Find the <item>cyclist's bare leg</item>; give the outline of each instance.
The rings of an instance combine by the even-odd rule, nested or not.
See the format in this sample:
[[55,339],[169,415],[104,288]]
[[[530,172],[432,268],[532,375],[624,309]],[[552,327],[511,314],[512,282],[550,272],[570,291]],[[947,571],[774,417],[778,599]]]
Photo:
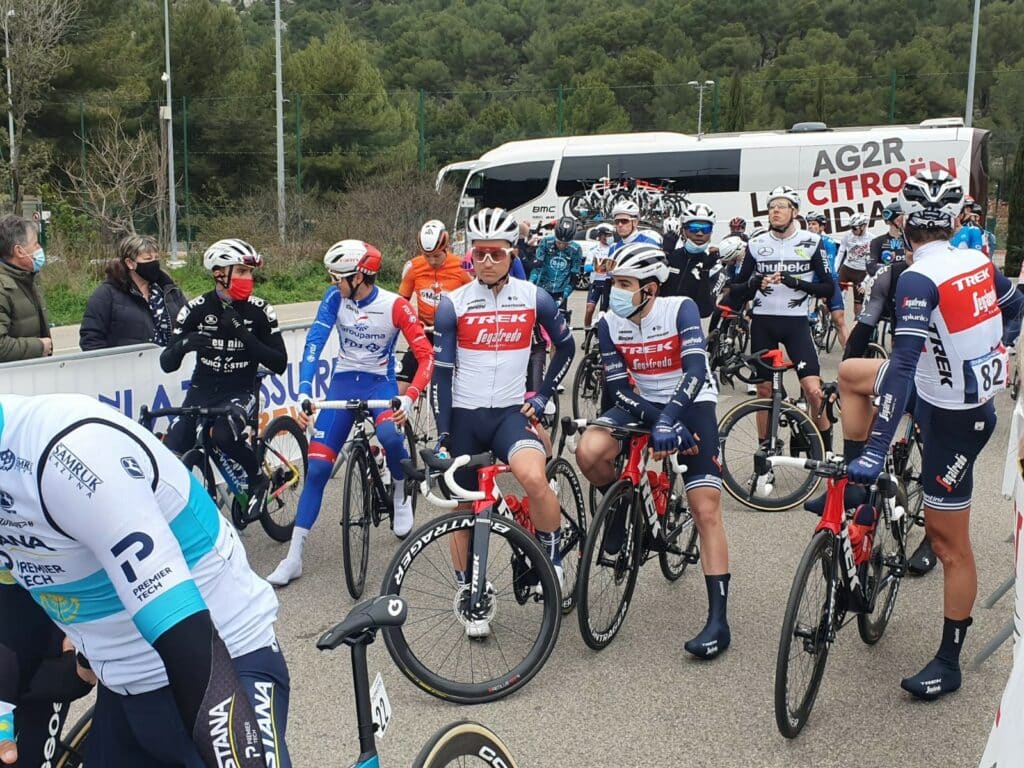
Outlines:
[[508,464],[514,476],[523,487],[529,499],[531,518],[538,531],[551,532],[561,530],[561,517],[558,499],[547,480],[545,456],[543,452],[530,447],[525,447],[515,452],[509,459]]
[[846,326],[845,309],[831,312],[833,322],[836,328],[839,347],[844,348],[848,340],[849,333]]
[[[756,416],[759,439],[763,440],[768,438],[769,430],[769,411],[762,410],[758,412]],[[772,397],[772,385],[770,381],[765,382],[761,382],[757,384],[757,397],[769,399]]]
[[577,465],[586,479],[595,486],[607,486],[616,480],[615,463],[620,447],[618,441],[612,436],[610,431],[601,427],[591,426],[585,430],[576,448],[575,456]]
[[404,396],[410,386],[410,382],[398,381],[397,386],[399,396]]
[[821,380],[819,376],[805,376],[800,379],[800,385],[805,395],[808,405],[809,412],[814,420],[816,425],[823,433],[831,427],[831,425],[826,414],[822,412],[820,418],[817,416],[821,408],[823,396],[821,386]]
[[873,403],[875,385],[879,369],[884,361],[875,359],[851,358],[841,362],[838,371],[838,382],[841,406],[841,423],[845,440],[867,441],[875,411]]
[[596,303],[587,303],[585,309],[585,314],[584,327],[590,327],[592,323],[593,315],[595,311],[596,307]]
[[721,512],[721,490],[708,487],[697,487],[687,493],[687,502],[700,538],[700,555],[703,572],[709,576],[729,573],[728,562],[728,547]]
[[[453,571],[465,573],[469,568],[469,552],[471,547],[472,533],[468,530],[454,532],[449,538],[449,545]],[[455,511],[466,513],[472,511],[472,503],[459,504]]]
[[977,572],[969,532],[970,507],[958,511],[937,510],[925,505],[924,509],[926,533],[936,555],[943,565],[944,593],[944,616],[957,621],[970,617],[977,594]]

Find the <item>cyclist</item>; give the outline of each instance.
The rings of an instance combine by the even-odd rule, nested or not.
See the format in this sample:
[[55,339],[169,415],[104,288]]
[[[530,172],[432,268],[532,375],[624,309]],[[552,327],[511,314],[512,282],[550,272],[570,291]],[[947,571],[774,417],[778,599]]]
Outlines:
[[870,247],[871,239],[867,232],[868,217],[862,213],[855,213],[849,220],[850,231],[845,235],[840,243],[836,260],[836,269],[840,282],[853,284],[855,315],[860,313],[864,298],[862,284],[866,275],[867,261],[870,255]]
[[116,411],[83,394],[32,396],[0,395],[0,452],[17,462],[3,474],[3,516],[19,533],[3,535],[2,576],[26,589],[87,660],[100,681],[84,763],[96,766],[290,766],[285,740],[289,693],[288,669],[273,633],[278,605],[272,589],[250,569],[243,544],[201,484],[154,435]]
[[[249,480],[248,516],[259,516],[265,503],[269,483],[244,433],[259,406],[256,378],[258,367],[263,366],[278,374],[284,373],[287,367],[287,353],[280,331],[275,310],[268,302],[253,295],[254,273],[263,263],[263,259],[250,244],[238,239],[225,239],[212,244],[204,254],[204,266],[214,277],[215,289],[188,302],[178,315],[170,342],[160,356],[161,368],[168,373],[177,370],[188,352],[196,352],[196,362],[183,406],[233,406],[232,415],[218,417],[211,428],[214,440],[223,453],[243,468]],[[195,445],[198,417],[179,417],[168,431],[164,443],[180,456]]]
[[[721,477],[716,414],[717,386],[711,373],[696,303],[688,297],[662,297],[657,294],[670,274],[663,251],[646,243],[634,243],[617,250],[612,273],[611,311],[598,321],[597,330],[607,384],[614,398],[614,406],[599,418],[612,427],[638,422],[652,429],[651,446],[657,458],[679,450],[685,455],[687,501],[699,533],[709,604],[708,621],[701,632],[683,645],[686,651],[702,659],[711,659],[726,650],[732,640],[726,611],[729,579],[727,543],[721,515]],[[592,426],[585,431],[576,450],[576,460],[585,477],[604,493],[617,478],[616,459],[623,448],[607,428]],[[625,510],[620,510],[613,532],[602,546],[613,553],[621,546]]]
[[584,260],[581,247],[573,240],[577,227],[576,219],[566,216],[559,219],[552,235],[543,238],[537,248],[536,255],[536,266],[530,274],[530,282],[542,288],[565,307],[572,290],[572,276],[582,273]]
[[[968,533],[975,461],[994,430],[996,418],[992,397],[1007,384],[1007,353],[1000,343],[1003,317],[1015,317],[1024,299],[980,250],[955,248],[950,242],[956,216],[964,202],[961,184],[944,171],[921,172],[905,183],[900,196],[907,240],[912,250],[911,265],[901,275],[896,293],[897,319],[891,359],[884,362],[852,360],[842,363],[848,368],[878,371],[876,391],[882,403],[861,454],[848,465],[850,482],[869,484],[877,479],[913,382],[916,386],[915,420],[923,435],[922,478],[926,525],[933,548],[944,567],[944,625],[938,654],[918,674],[903,679],[901,686],[918,699],[932,700],[961,687],[959,658],[977,591],[976,569]],[[844,424],[852,406],[851,421],[867,426],[871,421],[871,390],[842,394]]]
[[[477,280],[441,298],[435,321],[435,353],[437,366],[433,381],[439,441],[452,455],[476,454],[489,449],[507,464],[527,494],[538,539],[562,579],[560,544],[561,517],[558,500],[545,477],[545,447],[530,424],[543,410],[570,366],[576,345],[552,295],[533,284],[510,276],[510,260],[517,229],[516,220],[502,208],[483,208],[467,220],[467,234],[473,245]],[[543,326],[556,349],[539,391],[525,403],[525,381],[535,323]],[[474,470],[460,471],[455,478],[463,488],[475,489],[478,481]],[[490,634],[486,620],[468,622],[466,632],[474,638]],[[469,580],[465,563],[456,562],[456,579],[463,585]]]
[[835,283],[833,293],[828,303],[831,316],[837,331],[837,336],[840,346],[845,346],[848,338],[848,332],[846,326],[845,305],[835,266],[838,249],[838,243],[826,233],[827,217],[820,213],[810,212],[806,215],[807,229],[811,232],[819,235],[825,250],[825,256],[827,265]]
[[670,254],[677,247],[680,237],[682,237],[682,220],[673,216],[671,216],[664,219],[662,223],[662,239],[661,246],[666,254]]
[[599,307],[602,312],[607,311],[608,307],[608,292],[609,282],[608,271],[612,262],[608,256],[614,231],[612,227],[604,222],[596,226],[593,230],[597,243],[591,247],[586,257],[593,267],[590,278],[591,282],[588,292],[585,313],[584,326],[590,328],[595,310]]
[[663,287],[663,296],[687,296],[694,300],[702,318],[709,317],[714,309],[713,285],[708,274],[718,259],[718,249],[710,244],[715,218],[714,211],[707,205],[696,203],[688,206],[681,219],[683,236],[682,245],[668,255],[668,264],[676,272]]
[[[448,251],[449,237],[444,224],[438,220],[431,220],[424,224],[418,236],[421,253],[411,260],[398,290],[400,296],[410,302],[415,295],[417,313],[428,341],[432,346],[434,317],[440,296],[472,281],[472,276],[462,268],[459,257]],[[410,347],[403,355],[397,377],[399,394],[405,395],[418,370],[417,356]]]
[[748,238],[746,231],[747,224],[746,220],[739,216],[737,216],[730,219],[729,226],[730,235],[734,235],[740,237],[746,242]]
[[616,235],[616,242],[610,247],[609,256],[614,255],[616,250],[626,244],[637,242],[645,242],[655,245],[659,245],[650,235],[640,232],[638,227],[640,214],[639,206],[632,199],[624,198],[615,203],[611,213]]
[[975,217],[975,203],[972,197],[966,198],[958,219],[959,226],[949,243],[957,248],[978,250],[987,253],[986,247],[987,243],[983,233]]
[[[731,290],[739,297],[753,297],[750,343],[753,351],[777,348],[782,343],[795,369],[812,414],[819,414],[822,396],[819,361],[807,319],[807,309],[813,297],[826,298],[833,294],[834,284],[827,265],[820,235],[797,229],[796,218],[800,203],[799,193],[787,186],[780,186],[769,192],[766,202],[769,213],[769,231],[750,238],[743,263]],[[814,417],[829,450],[831,443],[831,429],[826,414]],[[771,397],[771,385],[770,381],[758,384],[758,396]]]
[[[403,539],[413,527],[412,500],[406,494],[401,460],[409,458],[401,428],[410,413],[414,402],[429,383],[433,369],[433,354],[423,328],[407,300],[374,284],[383,260],[377,247],[360,240],[349,239],[336,242],[326,253],[323,259],[332,283],[323,296],[315,321],[307,333],[300,369],[300,425],[306,429],[318,362],[332,330],[336,328],[340,346],[326,398],[330,400],[367,399],[391,399],[399,395],[395,374],[395,345],[401,332],[417,360],[417,372],[402,396],[399,411],[373,409],[377,436],[383,449],[393,480],[393,533]],[[266,580],[281,587],[302,576],[302,557],[306,539],[319,514],[325,488],[340,449],[352,428],[355,410],[323,410],[316,419],[308,453],[309,467],[297,507],[295,524],[288,553]]]

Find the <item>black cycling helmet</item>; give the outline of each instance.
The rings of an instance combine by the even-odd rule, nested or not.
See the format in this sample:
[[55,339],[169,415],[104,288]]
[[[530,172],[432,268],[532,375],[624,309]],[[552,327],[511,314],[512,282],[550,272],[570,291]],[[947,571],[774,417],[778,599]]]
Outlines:
[[806,221],[809,223],[811,222],[815,222],[823,226],[827,225],[827,217],[823,213],[819,212],[809,212],[806,217]]
[[577,224],[575,219],[568,216],[564,216],[559,219],[554,229],[554,236],[557,242],[567,243],[572,241],[575,236],[577,228]]
[[882,219],[886,222],[891,222],[902,214],[901,208],[898,202],[892,202],[883,209]]

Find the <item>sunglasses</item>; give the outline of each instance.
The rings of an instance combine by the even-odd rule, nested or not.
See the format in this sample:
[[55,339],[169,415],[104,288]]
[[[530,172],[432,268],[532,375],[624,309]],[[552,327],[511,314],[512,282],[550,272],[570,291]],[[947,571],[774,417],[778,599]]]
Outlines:
[[793,206],[787,203],[776,203],[768,205],[768,211],[785,210],[792,210],[795,208]]
[[713,229],[713,225],[709,223],[690,223],[685,226],[686,232],[693,234],[711,234]]
[[474,248],[472,257],[474,262],[482,263],[486,262],[497,263],[509,257],[511,249],[499,247],[492,247],[488,248]]
[[626,225],[627,224],[631,224],[634,220],[627,218],[621,219],[614,219],[613,222],[616,226]]

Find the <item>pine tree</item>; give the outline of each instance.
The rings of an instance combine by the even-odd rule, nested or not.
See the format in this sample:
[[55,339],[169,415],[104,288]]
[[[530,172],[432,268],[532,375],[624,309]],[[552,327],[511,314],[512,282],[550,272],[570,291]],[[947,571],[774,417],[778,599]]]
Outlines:
[[723,130],[728,132],[744,131],[747,119],[747,107],[742,75],[738,69],[731,77],[729,82],[723,121]]
[[1022,132],[1017,149],[1012,174],[1008,202],[1008,227],[1006,257],[1004,271],[1010,275],[1019,274],[1021,264],[1024,259],[1024,132]]

